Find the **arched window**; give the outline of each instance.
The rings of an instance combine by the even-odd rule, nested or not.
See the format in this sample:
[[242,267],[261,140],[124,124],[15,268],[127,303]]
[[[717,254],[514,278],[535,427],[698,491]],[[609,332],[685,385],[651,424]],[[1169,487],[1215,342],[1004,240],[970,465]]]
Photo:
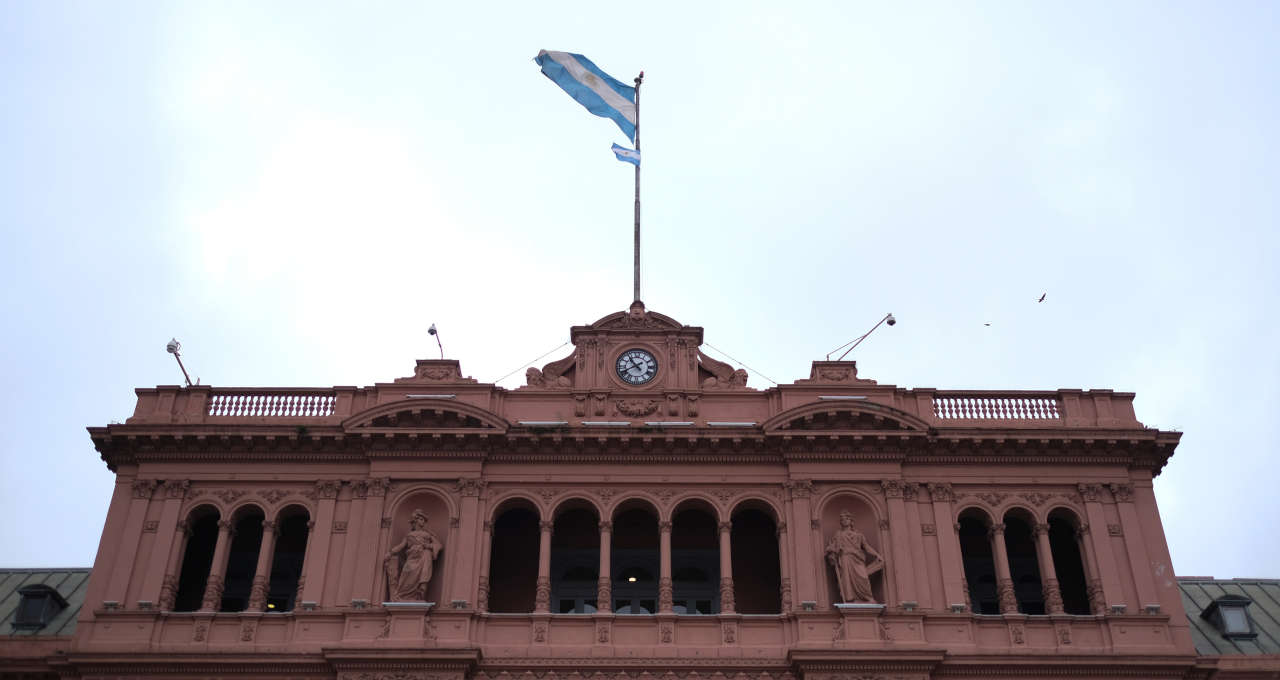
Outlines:
[[290,611],[294,609],[299,598],[299,588],[308,540],[310,516],[307,510],[299,506],[290,506],[279,513],[276,526],[277,536],[274,548],[270,573],[266,606],[268,611],[281,612]]
[[586,506],[571,506],[558,514],[555,520],[552,534],[550,571],[551,577],[551,611],[555,613],[594,613],[597,609],[597,602],[600,538],[599,521],[594,511]]
[[1032,615],[1044,615],[1046,611],[1035,540],[1032,530],[1033,520],[1019,511],[1010,511],[1005,517],[1004,522],[1005,526],[1004,537],[1017,608],[1020,613]]
[[1076,534],[1079,524],[1078,519],[1067,510],[1059,509],[1051,513],[1048,520],[1050,548],[1063,602],[1064,610],[1066,614],[1087,615],[1091,613],[1087,587],[1086,573],[1082,554]]
[[212,563],[218,535],[220,514],[214,507],[203,506],[194,510],[188,515],[187,526],[188,535],[179,570],[178,586],[174,602],[174,611],[196,611],[200,609]]
[[990,520],[978,510],[970,509],[961,514],[959,521],[959,538],[965,577],[973,612],[980,614],[999,614],[1000,610],[996,582],[996,573],[991,540],[989,536]]
[[219,610],[223,612],[239,612],[247,609],[256,568],[262,543],[264,514],[261,510],[255,507],[249,507],[237,512],[233,520],[233,533],[228,554],[224,580],[225,585]]
[[613,611],[618,614],[643,614],[656,613],[658,598],[659,550],[659,535],[657,519],[650,508],[633,506],[615,514],[613,522],[613,535],[611,543],[611,555]]
[[673,595],[673,612],[680,614],[713,614],[721,611],[719,599],[719,544],[718,529],[714,509],[698,501],[683,505],[673,514],[671,542],[671,559]]
[[490,591],[488,603],[489,611],[497,613],[525,613],[534,611],[535,606],[539,556],[540,529],[538,516],[531,506],[522,505],[503,510],[494,523],[491,544],[489,575]]
[[743,614],[777,614],[781,612],[781,579],[776,526],[772,516],[759,509],[750,508],[737,512],[732,519],[731,543],[732,565],[736,612]]

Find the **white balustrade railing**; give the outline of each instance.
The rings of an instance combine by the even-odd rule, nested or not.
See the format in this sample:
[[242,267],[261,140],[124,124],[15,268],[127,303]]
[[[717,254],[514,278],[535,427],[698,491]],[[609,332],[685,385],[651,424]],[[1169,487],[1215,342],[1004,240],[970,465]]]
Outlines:
[[1048,396],[1016,396],[1006,397],[983,395],[935,395],[933,399],[933,414],[936,419],[945,420],[1003,420],[1026,421],[1061,420],[1057,398]]
[[336,397],[334,392],[249,392],[214,392],[210,397],[207,415],[217,417],[276,417],[280,418],[301,417],[325,417],[333,415]]

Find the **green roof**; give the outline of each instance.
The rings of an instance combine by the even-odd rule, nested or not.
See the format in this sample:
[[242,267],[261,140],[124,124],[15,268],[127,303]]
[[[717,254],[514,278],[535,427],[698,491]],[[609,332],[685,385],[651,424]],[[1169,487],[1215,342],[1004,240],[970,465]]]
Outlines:
[[[1197,653],[1203,656],[1258,655],[1280,655],[1280,579],[1218,579],[1195,577],[1179,577],[1178,582]],[[1225,595],[1243,596],[1253,601],[1246,610],[1257,636],[1253,639],[1227,638],[1209,621],[1201,618],[1201,614],[1214,600]]]
[[[85,597],[85,593],[91,569],[86,568],[46,569],[0,569],[0,636],[71,636],[74,632],[77,618]],[[18,591],[22,586],[41,584],[55,589],[67,602],[68,606],[52,618],[46,626],[37,630],[15,629],[12,625],[21,597]]]

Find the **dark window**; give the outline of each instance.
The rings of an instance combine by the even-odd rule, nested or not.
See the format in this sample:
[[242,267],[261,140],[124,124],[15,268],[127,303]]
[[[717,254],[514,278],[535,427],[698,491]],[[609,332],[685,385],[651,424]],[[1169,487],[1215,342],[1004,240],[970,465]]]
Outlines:
[[1253,601],[1247,597],[1227,594],[1216,599],[1201,613],[1201,617],[1213,623],[1226,638],[1240,638],[1249,639],[1256,638],[1257,634],[1254,630],[1246,609]]
[[13,628],[26,629],[38,629],[44,627],[54,617],[67,606],[67,602],[51,587],[41,584],[36,584],[23,587],[19,589],[21,599],[13,623]]

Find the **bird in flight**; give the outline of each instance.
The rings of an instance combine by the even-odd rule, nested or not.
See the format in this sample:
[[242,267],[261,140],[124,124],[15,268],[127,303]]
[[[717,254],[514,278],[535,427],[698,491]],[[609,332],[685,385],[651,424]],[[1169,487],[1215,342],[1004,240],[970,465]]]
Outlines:
[[1046,298],[1047,294],[1047,292],[1042,294],[1038,300],[1039,303],[1043,303]]
[[991,323],[987,322],[989,323],[984,323],[984,326],[988,326],[987,327],[991,326]]

